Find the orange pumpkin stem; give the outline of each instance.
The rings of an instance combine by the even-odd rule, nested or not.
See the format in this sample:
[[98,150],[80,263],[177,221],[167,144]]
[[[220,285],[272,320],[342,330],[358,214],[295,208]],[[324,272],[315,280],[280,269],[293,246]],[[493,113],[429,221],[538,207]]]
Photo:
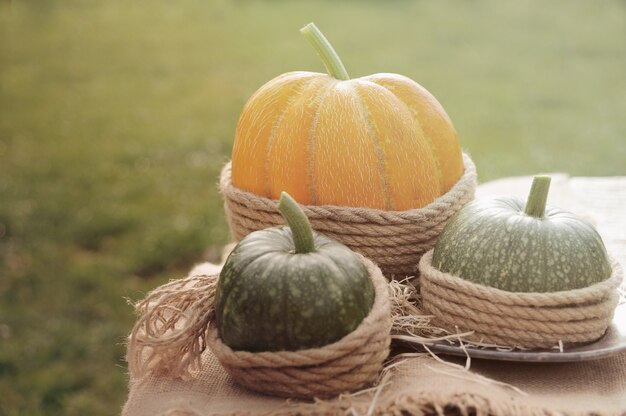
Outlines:
[[335,78],[341,80],[350,80],[349,76],[340,58],[330,43],[314,23],[310,23],[300,29],[300,31],[312,45],[315,49],[324,63],[328,73]]

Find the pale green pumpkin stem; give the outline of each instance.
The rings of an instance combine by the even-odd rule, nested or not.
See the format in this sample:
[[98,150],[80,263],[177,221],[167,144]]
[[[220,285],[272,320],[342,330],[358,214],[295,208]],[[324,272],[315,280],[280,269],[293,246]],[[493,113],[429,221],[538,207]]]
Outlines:
[[538,218],[543,218],[545,214],[546,203],[551,180],[551,177],[547,176],[535,176],[533,181],[527,202],[525,208],[525,214]]
[[315,247],[312,227],[307,217],[296,201],[286,192],[282,192],[279,200],[278,209],[287,222],[292,232],[295,248],[295,253],[303,254],[315,251]]
[[340,58],[330,43],[314,23],[310,23],[300,29],[300,31],[314,47],[321,58],[329,74],[335,78],[341,80],[348,80],[349,76]]

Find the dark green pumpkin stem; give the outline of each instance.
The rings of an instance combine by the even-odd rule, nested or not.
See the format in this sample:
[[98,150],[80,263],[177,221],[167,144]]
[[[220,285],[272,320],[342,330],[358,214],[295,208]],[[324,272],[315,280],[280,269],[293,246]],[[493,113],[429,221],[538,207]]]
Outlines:
[[543,218],[545,214],[546,203],[551,180],[550,176],[535,176],[533,181],[525,209],[525,214],[538,218]]
[[314,47],[321,58],[329,74],[335,78],[341,80],[348,80],[349,76],[340,58],[330,43],[314,23],[310,23],[300,29],[300,31]]
[[292,232],[295,248],[295,253],[303,254],[315,251],[315,247],[312,227],[307,217],[296,201],[286,192],[282,192],[279,200],[278,209],[287,222]]

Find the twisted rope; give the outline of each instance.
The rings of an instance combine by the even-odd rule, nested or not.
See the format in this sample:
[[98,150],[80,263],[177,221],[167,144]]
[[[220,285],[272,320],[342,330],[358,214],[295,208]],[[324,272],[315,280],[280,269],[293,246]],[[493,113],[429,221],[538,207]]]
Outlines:
[[[449,218],[468,202],[473,199],[476,186],[476,169],[470,157],[464,153],[463,157],[465,168],[464,174],[449,191],[425,207],[403,211],[388,211],[373,209],[336,206],[302,206],[314,229],[344,244],[359,253],[373,260],[382,270],[385,275],[407,276],[416,274],[419,260],[424,253],[434,247],[436,240]],[[229,162],[222,170],[220,178],[220,189],[225,199],[225,209],[233,238],[238,241],[253,231],[283,224],[284,220],[276,208],[276,201],[235,188],[232,184],[231,164]]]
[[375,287],[376,297],[371,311],[356,329],[337,342],[318,348],[296,351],[261,352],[255,353],[233,350],[221,341],[215,328],[209,330],[207,342],[224,367],[238,383],[258,392],[279,396],[307,398],[314,397],[331,397],[343,392],[352,391],[375,382],[383,366],[383,362],[389,353],[391,322],[389,297],[387,283],[379,268],[369,260],[363,259]]
[[609,279],[586,288],[565,291],[545,293],[527,293],[509,292],[473,283],[447,273],[443,273],[432,266],[432,250],[423,256],[419,265],[421,276],[420,288],[424,308],[434,315],[436,324],[449,330],[474,331],[474,335],[468,339],[489,343],[534,348],[548,348],[557,345],[559,341],[566,343],[575,343],[592,341],[602,336],[610,323],[619,299],[617,289],[623,280],[623,270],[617,261],[612,260],[612,274]]

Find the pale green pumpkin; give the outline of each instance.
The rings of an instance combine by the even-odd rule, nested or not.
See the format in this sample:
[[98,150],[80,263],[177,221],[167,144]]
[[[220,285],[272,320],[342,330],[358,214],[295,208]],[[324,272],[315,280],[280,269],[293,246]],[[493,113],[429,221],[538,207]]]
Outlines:
[[512,292],[552,292],[587,287],[610,278],[611,266],[606,249],[600,236],[593,226],[570,212],[562,209],[545,206],[550,182],[550,177],[535,177],[527,203],[517,198],[506,197],[478,200],[469,203],[450,220],[442,232],[434,249],[433,266],[441,271],[457,276],[469,281]]

